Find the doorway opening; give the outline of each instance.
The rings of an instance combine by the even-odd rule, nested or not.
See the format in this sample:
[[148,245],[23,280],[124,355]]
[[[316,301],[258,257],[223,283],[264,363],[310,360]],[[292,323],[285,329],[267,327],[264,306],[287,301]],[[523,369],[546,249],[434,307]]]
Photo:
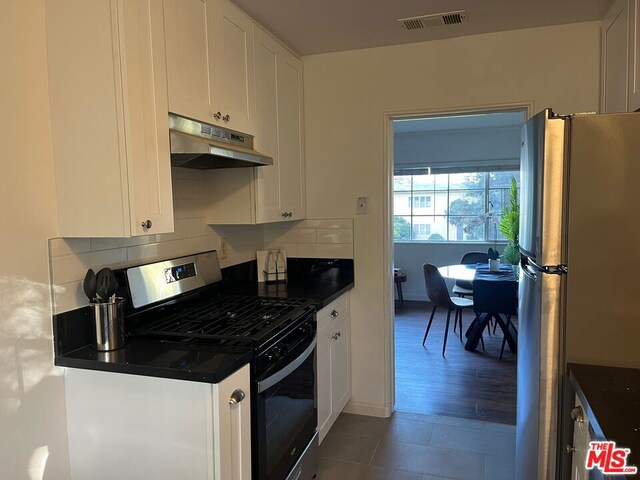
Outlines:
[[[519,192],[521,129],[527,118],[528,107],[512,108],[391,117],[393,141],[393,166],[390,171],[389,212],[393,243],[394,286],[397,293],[393,326],[395,397],[395,411],[454,417],[514,425],[516,418],[516,375],[517,355],[512,352],[500,325],[494,322],[485,327],[474,351],[469,341],[474,335],[471,325],[475,317],[473,281],[475,269],[465,281],[455,272],[437,268],[455,264],[487,265],[489,248],[499,251],[503,271],[517,263],[517,251],[510,250],[509,219]],[[517,317],[512,310],[500,318],[517,329]],[[460,318],[448,305],[462,305]],[[425,332],[432,316],[432,322],[425,340]],[[425,263],[433,265],[435,269],[424,268]],[[439,281],[446,286],[442,293]]]

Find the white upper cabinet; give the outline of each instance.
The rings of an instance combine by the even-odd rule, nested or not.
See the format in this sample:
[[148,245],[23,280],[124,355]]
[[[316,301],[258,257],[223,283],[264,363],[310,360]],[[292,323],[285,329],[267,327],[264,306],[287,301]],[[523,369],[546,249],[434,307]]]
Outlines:
[[602,113],[626,112],[628,108],[628,90],[629,26],[629,11],[628,0],[616,0],[608,12],[602,26],[602,88],[601,109]]
[[213,67],[211,60],[213,56],[213,36],[208,34],[208,25],[213,23],[213,8],[212,1],[192,0],[164,0],[169,110],[176,113],[212,124],[212,101],[211,78]]
[[280,147],[279,158],[282,203],[288,220],[297,220],[305,218],[306,212],[305,179],[303,141],[303,95],[302,62],[283,48],[278,58],[278,119]]
[[274,165],[256,169],[256,222],[261,223],[303,219],[305,214],[304,177],[302,142],[302,75],[301,62],[263,30],[255,28],[255,55],[257,132],[256,149],[273,157]]
[[640,109],[640,19],[640,0],[629,0],[630,4],[630,42],[629,81],[629,111],[635,111]]
[[602,25],[602,88],[601,109],[602,113],[632,112],[640,109],[640,0],[616,0],[606,15]]
[[164,0],[169,106],[171,112],[211,124],[222,126],[255,136],[255,96],[253,46],[253,20],[227,0]]
[[[215,44],[213,70],[214,99],[213,97],[214,116],[217,123],[241,132],[255,135],[255,88],[253,46],[253,20],[230,2],[226,0],[214,0],[215,14],[214,18],[215,24],[213,35]],[[218,112],[222,115],[221,120],[216,119]]]
[[48,0],[46,4],[47,47],[53,148],[58,206],[59,235],[65,237],[124,237],[173,231],[173,212],[167,110],[167,92],[162,1],[158,0]]
[[272,166],[264,166],[251,169],[232,169],[208,172],[210,201],[207,216],[210,224],[236,224],[277,222],[304,219],[306,215],[305,200],[305,179],[303,143],[303,82],[301,61],[269,34],[256,25],[254,29],[254,55],[256,115],[256,131],[255,146],[257,150],[272,157],[274,162]]

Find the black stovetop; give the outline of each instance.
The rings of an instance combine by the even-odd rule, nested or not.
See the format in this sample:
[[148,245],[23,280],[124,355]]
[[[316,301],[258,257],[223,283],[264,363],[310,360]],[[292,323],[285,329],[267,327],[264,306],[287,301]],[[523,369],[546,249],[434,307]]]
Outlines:
[[146,317],[152,317],[151,321],[137,320],[138,326],[132,334],[188,341],[192,340],[209,341],[258,346],[263,344],[306,312],[311,304],[311,300],[292,298],[267,298],[238,295],[215,295],[215,296],[194,301],[171,304],[146,313]]

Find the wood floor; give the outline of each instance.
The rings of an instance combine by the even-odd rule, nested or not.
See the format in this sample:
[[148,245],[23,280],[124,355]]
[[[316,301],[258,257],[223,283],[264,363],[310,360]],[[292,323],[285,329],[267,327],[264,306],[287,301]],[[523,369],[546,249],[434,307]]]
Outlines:
[[[498,328],[494,336],[484,335],[486,351],[470,352],[465,350],[457,334],[453,334],[453,314],[451,322],[445,357],[441,356],[447,312],[438,308],[424,349],[421,344],[432,307],[428,302],[405,302],[403,308],[396,307],[395,327],[396,375],[396,410],[399,411],[464,418],[515,425],[516,416],[516,356],[506,348],[503,359],[499,360],[502,335]],[[473,319],[473,314],[468,310],[463,317],[464,330]]]

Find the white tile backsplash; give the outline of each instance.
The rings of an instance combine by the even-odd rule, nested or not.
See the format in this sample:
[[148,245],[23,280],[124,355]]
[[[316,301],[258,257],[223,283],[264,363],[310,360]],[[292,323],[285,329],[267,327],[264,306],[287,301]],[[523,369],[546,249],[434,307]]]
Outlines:
[[307,258],[353,258],[353,244],[340,244],[336,243],[332,244],[323,244],[318,243],[314,244],[298,244],[298,257]]
[[281,249],[286,251],[287,257],[298,257],[298,244],[294,243],[282,243],[277,242],[273,243],[265,243],[263,250],[276,250]]
[[122,266],[138,264],[144,261],[187,255],[219,248],[219,237],[226,238],[228,247],[227,258],[219,260],[222,268],[256,259],[256,250],[284,248],[290,257],[353,258],[353,219],[317,219],[261,225],[207,225],[205,214],[206,196],[204,179],[200,172],[174,168],[172,172],[174,203],[174,232],[170,233],[128,238],[55,238],[50,240],[51,273],[55,312],[59,313],[78,308],[88,303],[82,291],[82,280],[88,268],[92,268],[96,271],[105,266]]
[[156,235],[149,235],[145,236],[126,238],[94,238],[90,239],[92,251],[108,250],[116,248],[133,246],[156,242]]
[[180,255],[186,256],[209,250],[217,250],[219,246],[219,237],[216,235],[209,235],[205,236],[187,238],[180,241],[181,248],[180,249]]
[[308,219],[299,221],[298,228],[305,228],[328,229],[353,229],[353,219]]
[[321,258],[353,258],[353,219],[309,219],[304,221],[264,225],[264,249],[275,249],[282,248],[286,250],[288,257]]
[[82,253],[91,251],[91,240],[87,238],[53,238],[50,243],[50,256],[57,256]]
[[131,262],[145,259],[156,258],[167,258],[180,256],[181,252],[181,241],[179,240],[133,246],[127,248],[127,260]]
[[127,261],[127,252],[126,248],[114,248],[116,249],[84,253],[76,255],[68,255],[52,257],[52,277],[54,285],[60,285],[79,281],[83,279],[87,270],[90,268],[97,272],[100,268]]
[[324,228],[320,229],[317,229],[317,243],[345,243],[343,244],[353,243],[353,230],[344,228]]
[[267,226],[265,229],[265,241],[270,242],[302,243],[316,243],[316,229],[308,228],[296,228],[292,225],[290,226],[285,224],[284,226]]

